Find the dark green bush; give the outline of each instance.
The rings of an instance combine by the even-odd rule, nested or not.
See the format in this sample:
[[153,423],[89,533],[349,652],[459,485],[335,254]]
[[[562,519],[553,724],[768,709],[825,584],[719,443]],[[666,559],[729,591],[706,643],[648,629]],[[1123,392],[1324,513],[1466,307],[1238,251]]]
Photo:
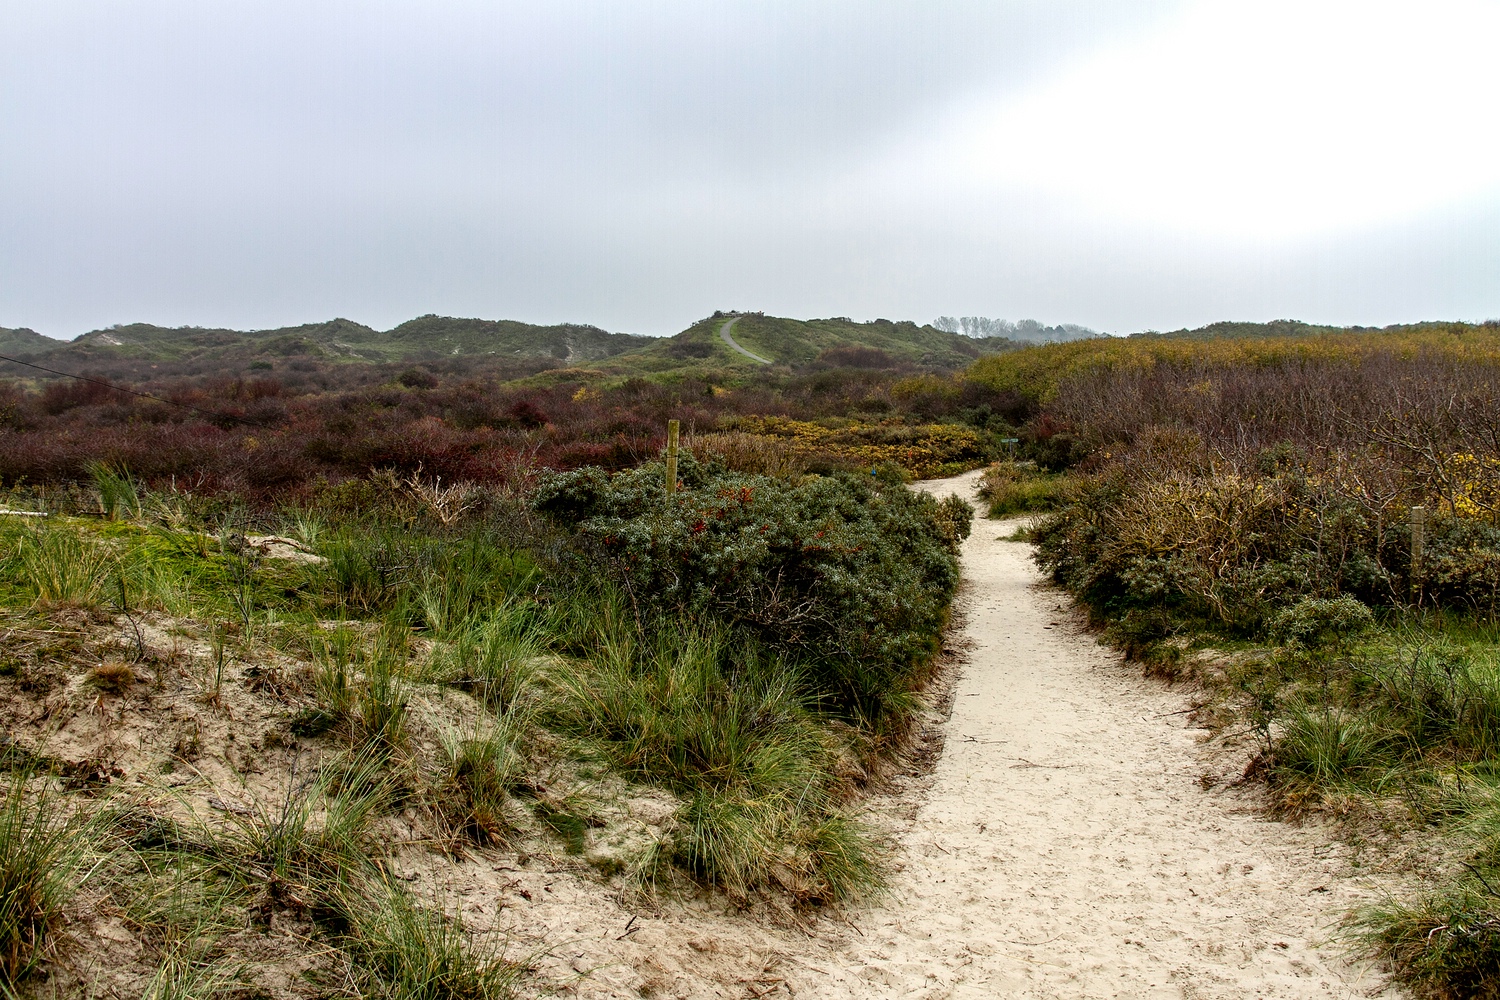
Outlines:
[[912,671],[934,653],[958,579],[957,544],[968,534],[971,514],[961,501],[943,503],[874,477],[845,474],[789,480],[731,473],[687,459],[680,469],[681,488],[669,499],[664,495],[662,465],[613,474],[592,468],[552,475],[538,486],[534,507],[570,532],[569,556],[585,574],[602,575],[626,591],[639,619],[668,613],[745,628],[768,646],[790,654],[807,666],[814,695],[854,714],[881,717]]
[[1343,645],[1374,625],[1374,617],[1369,608],[1355,598],[1345,596],[1336,598],[1306,598],[1276,614],[1269,623],[1268,632],[1271,637],[1285,644],[1305,648]]
[[1425,597],[1440,606],[1455,607],[1493,617],[1500,608],[1500,527],[1488,523],[1449,516],[1439,516],[1429,523],[1419,585]]

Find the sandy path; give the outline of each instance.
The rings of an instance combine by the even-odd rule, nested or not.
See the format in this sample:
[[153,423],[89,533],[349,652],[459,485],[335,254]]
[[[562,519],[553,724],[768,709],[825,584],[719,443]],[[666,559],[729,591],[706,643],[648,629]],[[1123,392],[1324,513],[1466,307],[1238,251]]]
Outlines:
[[762,364],[772,364],[773,362],[754,353],[743,347],[732,338],[731,331],[733,327],[738,321],[738,316],[724,323],[719,332],[721,338],[725,344],[735,351]]
[[[1210,764],[1185,713],[1190,693],[1149,681],[1094,641],[1060,593],[1043,588],[1026,545],[998,540],[1012,527],[979,519],[963,553],[966,583],[959,600],[969,657],[957,685],[943,753],[932,774],[905,776],[894,794],[871,801],[874,822],[897,837],[900,869],[881,906],[818,921],[800,931],[770,924],[710,899],[683,900],[656,908],[600,893],[597,882],[533,865],[466,863],[437,874],[447,898],[463,901],[465,918],[504,930],[513,942],[539,950],[542,976],[580,998],[908,998],[1130,998],[1357,997],[1379,989],[1379,975],[1344,962],[1328,940],[1339,917],[1370,891],[1351,876],[1345,850],[1317,828],[1266,822],[1240,792],[1203,790],[1197,779]],[[920,486],[971,497],[977,473]]]
[[[884,908],[853,917],[860,934],[847,933],[816,981],[804,981],[803,995],[907,997],[1338,997],[1363,995],[1380,982],[1373,973],[1345,964],[1327,943],[1332,923],[1359,895],[1340,849],[1316,829],[1266,822],[1230,795],[1205,793],[1196,781],[1203,769],[1195,735],[1182,713],[1185,696],[1143,679],[1085,633],[1058,593],[1042,589],[1027,546],[998,540],[997,522],[978,520],[963,553],[968,588],[963,600],[971,656],[958,686],[945,751],[905,841],[907,862]],[[971,498],[977,473],[922,486]]]

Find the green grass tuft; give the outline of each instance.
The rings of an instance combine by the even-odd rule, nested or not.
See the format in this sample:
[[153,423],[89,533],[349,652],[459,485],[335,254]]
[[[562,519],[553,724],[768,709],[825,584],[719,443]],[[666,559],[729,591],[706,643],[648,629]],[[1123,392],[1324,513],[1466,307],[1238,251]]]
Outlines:
[[521,969],[472,940],[457,917],[423,908],[400,888],[376,881],[358,895],[346,895],[343,906],[353,927],[347,947],[360,959],[355,965],[363,996],[380,1000],[502,1000],[511,996]]
[[979,496],[988,503],[987,516],[993,520],[1021,514],[1050,512],[1058,509],[1067,498],[1070,482],[1067,476],[1046,473],[1027,465],[1008,462],[997,462],[986,469],[979,486]]
[[69,813],[57,795],[49,791],[28,792],[24,774],[11,780],[0,803],[0,987],[9,987],[30,972],[45,953],[50,933],[64,908],[73,897],[93,849],[94,836],[87,821]]

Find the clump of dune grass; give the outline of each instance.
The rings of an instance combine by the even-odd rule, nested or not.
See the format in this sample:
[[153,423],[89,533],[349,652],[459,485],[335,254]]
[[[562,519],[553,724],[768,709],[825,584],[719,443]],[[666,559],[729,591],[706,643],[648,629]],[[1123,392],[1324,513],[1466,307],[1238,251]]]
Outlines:
[[505,810],[514,792],[525,778],[527,767],[524,744],[532,723],[531,713],[524,708],[516,707],[487,723],[481,723],[468,733],[445,732],[442,737],[443,769],[438,796],[438,807],[451,831],[480,845],[501,841],[511,828]]
[[1013,462],[997,462],[986,468],[980,482],[979,495],[988,504],[987,515],[991,519],[1031,513],[1042,513],[1057,510],[1067,497],[1068,481],[1066,476],[1044,472],[1030,465]]
[[345,946],[355,957],[354,971],[360,982],[361,996],[386,1000],[503,1000],[513,995],[513,988],[523,970],[473,939],[456,916],[423,908],[400,887],[376,880],[345,896],[342,907],[352,926]]
[[231,970],[205,959],[188,947],[174,947],[164,955],[141,994],[141,1000],[211,1000],[232,988],[234,976]]
[[93,851],[91,830],[88,821],[68,811],[62,800],[49,790],[29,790],[24,774],[11,780],[0,799],[0,988],[7,989],[29,973],[46,953],[52,929],[77,890]]
[[535,661],[542,651],[542,638],[529,610],[518,602],[507,602],[480,617],[472,618],[435,652],[424,673],[424,679],[453,685],[476,694],[488,706],[498,711],[506,711],[524,699],[536,680]]
[[34,590],[38,601],[41,605],[99,607],[108,593],[115,562],[114,556],[107,547],[92,540],[83,531],[48,527],[31,529],[23,536],[18,553],[22,576]]
[[406,733],[407,701],[407,685],[394,669],[394,664],[386,656],[377,656],[367,669],[364,682],[355,695],[354,706],[357,744],[381,754],[389,754],[403,745]]
[[281,800],[272,804],[253,802],[243,811],[231,810],[222,826],[203,825],[201,834],[213,858],[232,877],[272,901],[305,910],[326,904],[349,877],[371,866],[367,833],[369,822],[388,799],[387,783],[381,774],[383,760],[368,756],[351,761],[350,766],[299,782],[294,773]]
[[672,864],[742,902],[755,892],[780,887],[801,900],[844,901],[874,890],[881,881],[876,848],[841,809],[858,766],[851,746],[819,723],[794,664],[712,627],[691,628],[663,623],[647,641],[619,625],[599,624],[608,637],[589,661],[576,661],[558,677],[566,692],[555,723],[581,740],[618,773],[637,780],[663,784],[686,800],[671,831],[641,870],[652,878]]
[[132,667],[125,663],[117,660],[106,660],[90,670],[87,677],[87,683],[96,689],[107,694],[120,695],[129,691],[136,683],[138,679]]
[[1355,782],[1377,770],[1389,766],[1388,738],[1377,729],[1368,717],[1328,707],[1315,708],[1297,707],[1286,712],[1282,731],[1275,743],[1275,759],[1280,777],[1296,776],[1313,785],[1332,786]]
[[89,465],[88,470],[98,492],[101,512],[111,521],[118,517],[139,518],[142,512],[142,500],[140,491],[127,469],[96,462]]
[[1398,980],[1420,996],[1444,1000],[1483,1000],[1500,996],[1500,894],[1487,878],[1471,877],[1413,900],[1390,900],[1363,910],[1351,921],[1356,940],[1390,966]]

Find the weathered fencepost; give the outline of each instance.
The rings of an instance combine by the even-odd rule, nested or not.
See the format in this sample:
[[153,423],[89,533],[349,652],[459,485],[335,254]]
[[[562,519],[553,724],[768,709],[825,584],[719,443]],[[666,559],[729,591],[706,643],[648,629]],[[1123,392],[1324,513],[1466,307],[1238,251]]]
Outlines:
[[678,469],[679,421],[674,419],[668,421],[668,434],[666,464],[665,489],[666,494],[669,498],[675,491]]
[[1426,510],[1424,506],[1416,506],[1411,509],[1411,559],[1410,578],[1413,600],[1419,599],[1424,558]]

